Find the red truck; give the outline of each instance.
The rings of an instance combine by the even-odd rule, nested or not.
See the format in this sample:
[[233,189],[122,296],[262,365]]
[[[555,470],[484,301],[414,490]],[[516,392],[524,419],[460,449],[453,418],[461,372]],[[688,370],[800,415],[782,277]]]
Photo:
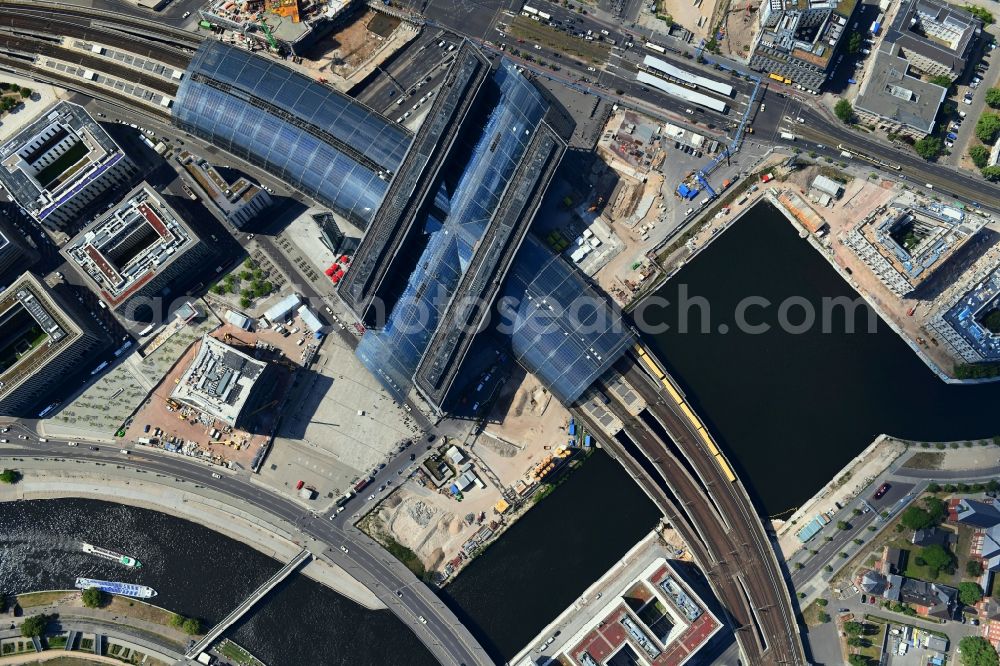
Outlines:
[[372,479],[367,477],[360,480],[354,487],[354,491],[357,493],[362,491],[366,487],[370,484]]

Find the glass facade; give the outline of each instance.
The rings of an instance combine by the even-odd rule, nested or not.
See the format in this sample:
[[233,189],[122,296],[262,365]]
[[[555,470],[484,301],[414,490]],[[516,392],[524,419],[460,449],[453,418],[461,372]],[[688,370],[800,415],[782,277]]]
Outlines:
[[485,235],[508,185],[512,179],[548,107],[541,95],[509,62],[504,61],[492,77],[500,97],[486,119],[459,178],[450,186],[450,179],[443,178],[434,201],[422,223],[426,243],[406,286],[381,329],[367,331],[357,349],[357,355],[368,369],[400,400],[409,390],[413,375],[442,316],[455,294],[455,290]]
[[197,52],[179,88],[172,112],[176,125],[252,163],[317,200],[363,229],[372,218],[411,142],[411,133],[356,101],[275,62],[214,40],[206,40]]
[[635,341],[635,336],[622,319],[620,312],[611,305],[605,296],[599,294],[573,266],[552,252],[533,236],[527,236],[508,276],[501,308],[504,328],[510,331],[511,344],[515,359],[527,370],[533,374],[564,404],[571,404],[626,351]]

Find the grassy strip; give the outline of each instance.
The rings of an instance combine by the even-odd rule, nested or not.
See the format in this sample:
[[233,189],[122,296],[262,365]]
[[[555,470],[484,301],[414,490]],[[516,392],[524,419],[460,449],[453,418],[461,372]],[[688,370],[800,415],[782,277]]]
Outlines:
[[[939,637],[949,641],[948,635],[941,631],[919,627],[899,620],[886,618],[871,614],[866,613],[864,617],[866,621],[886,625],[891,623],[900,626],[906,626],[918,631],[922,631]],[[933,622],[937,622],[928,618],[920,618],[926,621]]]
[[605,61],[610,53],[610,47],[603,42],[589,41],[555,29],[538,21],[534,21],[526,17],[518,16],[510,22],[508,32],[512,36],[525,40],[525,53],[530,54],[533,50],[533,45],[537,44],[563,54],[572,55],[587,61],[592,64],[597,64]]
[[87,154],[88,150],[87,146],[82,141],[76,143],[47,166],[42,169],[36,176],[37,181],[47,187],[70,167]]
[[379,539],[388,552],[399,560],[419,578],[425,579],[427,572],[422,562],[416,554],[410,549],[404,546],[388,535],[382,534]]

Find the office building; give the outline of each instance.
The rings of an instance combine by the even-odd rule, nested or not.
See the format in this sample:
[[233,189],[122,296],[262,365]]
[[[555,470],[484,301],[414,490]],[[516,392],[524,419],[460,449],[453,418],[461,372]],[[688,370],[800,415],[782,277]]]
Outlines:
[[185,276],[194,275],[211,253],[182,219],[147,183],[143,182],[131,191],[123,200],[101,216],[65,245],[62,252],[89,280],[106,304],[127,316],[133,315],[128,304],[156,296],[174,283],[183,283]]
[[43,282],[29,273],[24,273],[0,293],[0,415],[27,418],[38,417],[37,409],[33,410],[53,390],[63,387],[66,377],[76,372],[80,366],[92,360],[94,353],[107,344],[105,340],[62,304]]
[[851,32],[856,30],[852,23],[856,8],[861,4],[855,0],[762,0],[759,12],[759,33],[751,51],[749,66],[754,70],[765,73],[779,80],[787,80],[809,91],[819,91],[833,67],[835,55],[841,42]]
[[933,133],[938,112],[947,94],[947,88],[923,80],[910,71],[910,62],[901,55],[902,51],[900,44],[884,41],[876,53],[871,65],[871,71],[863,83],[859,94],[854,103],[855,112],[863,124],[872,125],[883,131],[919,139]]
[[240,176],[231,182],[222,175],[215,167],[205,160],[185,150],[179,153],[176,158],[195,183],[198,191],[203,199],[220,217],[238,230],[272,204],[272,200],[269,194],[259,185],[244,176]]
[[245,414],[250,414],[270,388],[264,379],[268,365],[206,334],[202,339],[195,358],[182,375],[171,395],[172,399],[195,409],[230,426],[236,426]]
[[951,257],[984,227],[986,221],[978,215],[935,203],[926,206],[908,205],[890,205],[879,208],[854,227],[845,237],[845,243],[868,265],[883,284],[899,297],[905,296],[922,285]]
[[100,195],[113,185],[129,180],[135,171],[133,163],[117,144],[81,106],[67,102],[58,102],[40,117],[25,127],[0,147],[0,184],[9,192],[12,199],[33,218],[51,229],[62,228],[75,218]]
[[944,75],[954,80],[961,75],[968,60],[977,35],[981,34],[982,23],[968,12],[953,5],[936,0],[909,0],[903,2],[884,38],[884,43],[893,44],[898,47],[898,55],[906,60],[915,69],[930,76]]

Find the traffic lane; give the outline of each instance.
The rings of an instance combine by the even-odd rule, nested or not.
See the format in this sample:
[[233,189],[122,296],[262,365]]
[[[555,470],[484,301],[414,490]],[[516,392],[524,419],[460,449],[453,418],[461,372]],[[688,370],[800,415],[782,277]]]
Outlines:
[[[396,600],[395,590],[405,588],[405,583],[383,558],[364,550],[367,545],[357,536],[353,537],[316,519],[315,515],[294,504],[271,495],[258,493],[237,478],[224,474],[217,480],[208,469],[202,470],[195,463],[179,458],[169,462],[184,469],[177,469],[162,458],[137,454],[123,454],[119,452],[106,452],[103,447],[95,445],[96,450],[68,446],[68,450],[59,450],[59,445],[67,446],[66,441],[32,442],[33,448],[40,448],[50,452],[49,458],[107,465],[135,466],[138,471],[151,471],[164,478],[173,478],[178,482],[189,482],[209,488],[223,490],[226,494],[243,499],[294,525],[306,535],[338,547],[346,542],[355,546],[354,558],[363,560],[369,573],[374,570],[382,579],[390,582]],[[446,630],[450,626],[440,614],[445,610],[443,603],[435,604],[422,595],[415,595],[419,615],[423,614],[426,619],[433,616],[437,625]],[[45,459],[37,455],[37,451],[17,448],[13,452],[36,459]],[[11,449],[6,445],[0,445],[0,451]],[[141,464],[149,470],[140,470],[137,465]],[[472,651],[465,647],[470,657]],[[456,643],[465,646],[461,640]]]
[[[914,484],[896,482],[891,484],[889,489],[878,501],[873,498],[869,487],[864,494],[858,496],[857,503],[847,507],[832,519],[831,524],[835,525],[840,520],[847,522],[852,528],[847,530],[836,530],[831,541],[822,541],[817,549],[817,555],[813,555],[805,564],[803,568],[791,574],[794,585],[802,585],[818,574],[821,569],[841,551],[847,543],[868,533],[867,527],[881,518],[881,512],[893,509],[898,502],[909,495],[914,488]],[[866,499],[873,509],[865,513],[863,502]],[[862,510],[862,514],[855,516],[852,511],[855,507]]]
[[[819,141],[826,146],[842,144],[850,151],[861,150],[869,155],[876,156],[888,162],[899,164],[902,168],[897,172],[914,180],[919,185],[930,182],[938,194],[965,197],[967,201],[979,203],[1000,212],[1000,197],[994,187],[984,187],[985,183],[961,172],[927,162],[915,155],[867,138],[846,128],[837,127],[810,109],[802,108],[798,111],[806,118],[806,123],[800,126],[802,135]],[[888,170],[891,176],[894,170]]]
[[122,12],[117,8],[111,10],[114,14],[97,13],[90,8],[79,7],[63,4],[57,7],[40,6],[31,2],[19,2],[5,0],[2,10],[47,17],[53,20],[64,21],[71,20],[90,25],[94,22],[104,20],[158,34],[170,41],[175,41],[191,48],[196,48],[202,40],[202,36],[192,33],[188,33],[173,27],[161,27],[154,21],[149,21],[149,16],[142,12],[137,15],[132,15],[128,12]]

